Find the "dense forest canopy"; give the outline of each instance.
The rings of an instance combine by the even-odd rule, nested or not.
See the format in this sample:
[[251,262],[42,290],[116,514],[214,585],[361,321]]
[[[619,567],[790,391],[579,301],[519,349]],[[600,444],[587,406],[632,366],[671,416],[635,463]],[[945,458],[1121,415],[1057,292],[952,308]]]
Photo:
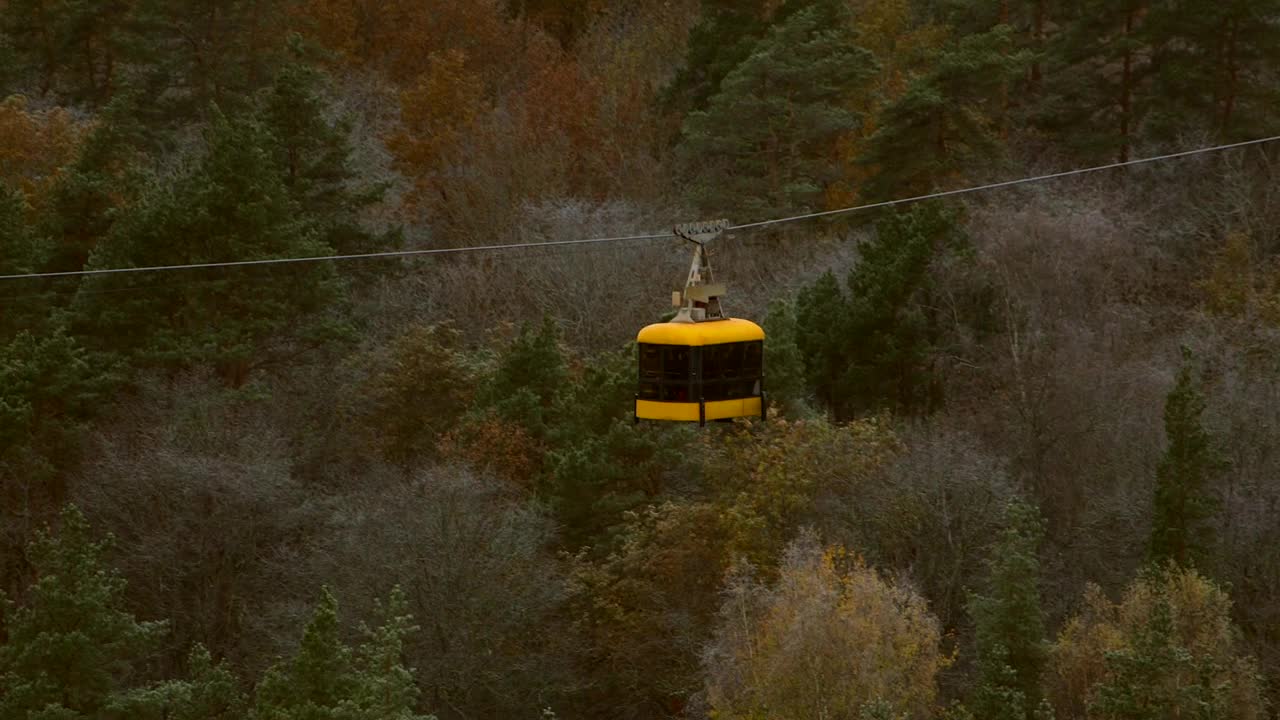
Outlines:
[[[0,280],[0,718],[771,718],[1089,720],[1274,717],[1280,696],[1280,147],[1269,144],[954,198],[733,233],[712,247],[729,313],[763,324],[770,418],[701,428],[631,421],[637,328],[663,317],[689,252],[674,239],[421,257]],[[0,0],[0,276],[660,233],[678,222],[725,217],[743,223],[1280,134],[1280,0]]]

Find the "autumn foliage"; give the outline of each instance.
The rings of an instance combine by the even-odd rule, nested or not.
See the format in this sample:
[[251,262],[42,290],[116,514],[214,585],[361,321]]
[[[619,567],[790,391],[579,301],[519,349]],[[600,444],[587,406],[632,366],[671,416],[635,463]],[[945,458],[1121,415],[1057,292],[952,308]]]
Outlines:
[[[571,718],[718,720],[1262,720],[1280,704],[1280,452],[1280,182],[1275,144],[1210,147],[1279,134],[1280,0],[252,0],[0,1],[0,718],[161,717],[188,720]],[[700,425],[635,421],[637,329],[663,318],[688,266],[689,245],[667,233],[676,223],[724,217],[737,227],[710,245],[729,314],[762,324],[768,417]],[[1116,160],[1160,157],[1132,167],[1059,174]],[[965,189],[924,203],[911,195]]]
[[69,111],[59,106],[36,111],[27,98],[14,95],[0,101],[0,182],[22,190],[28,202],[34,207],[38,207],[47,200],[47,195],[55,184],[64,168],[74,160],[85,132],[87,123],[75,120]]

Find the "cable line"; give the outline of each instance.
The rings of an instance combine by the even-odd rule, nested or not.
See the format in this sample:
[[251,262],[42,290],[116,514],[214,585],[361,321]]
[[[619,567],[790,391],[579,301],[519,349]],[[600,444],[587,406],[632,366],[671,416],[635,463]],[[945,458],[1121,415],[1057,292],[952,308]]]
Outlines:
[[[390,251],[336,255],[293,257],[135,267],[126,267],[0,275],[0,280],[31,279],[218,268],[363,259],[440,255],[632,241],[668,239],[675,238],[675,233],[662,233],[539,242]],[[955,196],[1109,170],[1264,144],[1280,140],[1279,136],[1274,136],[1083,168],[892,200],[729,226],[725,231],[744,230],[904,204]]]
[[386,258],[534,248],[573,245],[582,245],[635,240],[648,240],[674,238],[672,233],[624,236],[553,241],[444,248],[405,250],[336,255],[254,259],[248,260],[134,267],[111,268],[20,274],[0,275],[0,280],[47,278],[212,268],[315,262],[375,258]]
[[816,212],[731,226],[727,231],[749,229],[821,217],[850,213],[865,210],[984,191],[1120,168],[1263,144],[1280,140],[1280,135],[1263,138],[1114,163],[1000,182],[960,189],[946,191],[832,210]]

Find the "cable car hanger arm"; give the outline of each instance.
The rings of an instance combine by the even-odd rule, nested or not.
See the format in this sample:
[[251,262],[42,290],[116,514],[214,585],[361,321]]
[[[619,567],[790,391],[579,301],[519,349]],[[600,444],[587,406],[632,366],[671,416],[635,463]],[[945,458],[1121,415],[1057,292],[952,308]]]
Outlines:
[[706,245],[722,234],[730,225],[727,219],[713,221],[675,225],[673,234],[694,244],[695,248],[684,290],[673,294],[673,306],[681,308],[670,322],[689,323],[725,318],[719,298],[727,292],[725,286],[713,284],[713,274]]

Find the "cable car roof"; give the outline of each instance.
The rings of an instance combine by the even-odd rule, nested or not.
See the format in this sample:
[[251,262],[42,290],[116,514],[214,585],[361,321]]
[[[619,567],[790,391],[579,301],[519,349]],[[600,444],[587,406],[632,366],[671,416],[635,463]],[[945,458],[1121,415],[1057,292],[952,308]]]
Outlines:
[[698,346],[759,340],[764,340],[764,332],[756,323],[743,319],[730,318],[726,319],[689,323],[675,323],[671,322],[651,324],[640,331],[637,337],[637,342],[667,345]]

